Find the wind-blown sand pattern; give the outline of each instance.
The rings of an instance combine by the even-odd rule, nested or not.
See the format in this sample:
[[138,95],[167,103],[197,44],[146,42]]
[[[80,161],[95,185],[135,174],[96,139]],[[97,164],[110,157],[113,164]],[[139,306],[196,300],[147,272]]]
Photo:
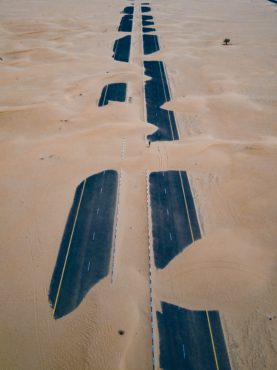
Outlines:
[[[276,169],[277,147],[276,105],[277,101],[276,54],[277,47],[276,4],[263,0],[208,1],[174,0],[152,0],[151,7],[159,37],[160,50],[144,60],[163,60],[167,67],[173,99],[162,107],[174,111],[178,119],[181,137],[179,142],[152,143],[148,149],[144,139],[157,128],[144,122],[143,73],[141,35],[141,13],[135,8],[130,63],[119,63],[112,58],[114,40],[125,35],[117,30],[127,1],[97,0],[62,0],[20,1],[10,0],[1,2],[0,29],[0,125],[1,129],[0,170],[1,207],[0,312],[1,327],[0,369],[113,369],[151,369],[152,364],[148,274],[148,243],[146,171],[185,170],[189,175],[203,232],[202,239],[184,250],[163,270],[155,271],[155,295],[159,300],[196,310],[219,310],[233,370],[274,370],[277,362]],[[51,308],[48,303],[48,291],[62,236],[76,187],[83,179],[106,168],[111,168],[121,173],[121,181],[116,244],[116,273],[112,287],[108,276],[93,288],[75,311],[60,320],[53,320]],[[128,84],[127,103],[112,102],[100,109],[98,103],[103,86],[116,82]],[[222,40],[229,36],[232,46],[222,46]],[[125,330],[124,336],[118,336],[118,330]]]

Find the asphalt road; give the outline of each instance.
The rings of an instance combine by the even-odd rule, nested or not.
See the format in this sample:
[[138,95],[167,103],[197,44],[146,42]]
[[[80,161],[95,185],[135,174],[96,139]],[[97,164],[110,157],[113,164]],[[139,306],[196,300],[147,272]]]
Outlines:
[[87,178],[77,187],[72,207],[68,218],[60,248],[50,286],[49,297],[50,304],[53,308],[53,315],[55,319],[61,318],[76,309],[86,295],[89,290],[109,273],[111,254],[114,237],[114,222],[116,205],[118,182],[118,175],[116,171],[108,170]]
[[133,15],[131,14],[127,14],[123,16],[120,22],[120,24],[118,30],[120,32],[132,32],[133,19]]
[[156,31],[156,29],[155,28],[147,27],[143,27],[142,30],[143,33],[147,33]]
[[150,10],[152,9],[148,6],[141,6],[141,12],[144,13],[152,11]]
[[129,62],[130,53],[131,43],[131,37],[132,36],[129,35],[125,36],[116,40],[114,44],[113,50],[114,52],[113,58],[118,61],[125,62]]
[[147,136],[148,140],[153,142],[156,141],[171,141],[179,139],[174,113],[171,111],[161,108],[161,105],[170,100],[169,88],[168,87],[163,62],[159,61],[144,61],[145,75],[151,77],[151,80],[147,80],[145,83],[145,95],[146,105],[147,121],[157,126],[158,130],[152,134]]
[[124,8],[123,13],[128,14],[133,14],[134,12],[134,7],[132,6],[128,6]]
[[104,87],[101,94],[98,104],[99,107],[107,105],[109,101],[115,101],[124,102],[126,99],[126,94],[127,84],[125,83],[113,83],[105,86]]
[[144,55],[148,55],[153,53],[159,50],[160,49],[158,41],[158,37],[155,35],[147,35],[143,34],[143,43]]
[[196,212],[192,195],[188,179],[186,172],[180,171],[166,171],[164,172],[152,172],[149,177],[152,224],[153,244],[155,264],[157,268],[163,268],[176,256],[196,240],[201,238],[201,235]]
[[162,312],[156,312],[157,316],[160,344],[160,368],[166,370],[231,370],[222,329],[219,315],[217,311],[190,311],[161,301]]
[[150,26],[154,25],[153,16],[149,15],[142,15],[142,24],[143,28],[145,26]]

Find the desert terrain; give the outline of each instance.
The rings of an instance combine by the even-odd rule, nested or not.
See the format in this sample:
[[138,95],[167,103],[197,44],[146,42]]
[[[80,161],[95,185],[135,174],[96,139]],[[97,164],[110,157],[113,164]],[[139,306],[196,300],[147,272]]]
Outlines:
[[[54,369],[139,370],[152,368],[149,292],[148,243],[147,172],[178,169],[188,171],[202,231],[202,238],[183,251],[164,270],[155,270],[153,278],[154,294],[157,310],[161,300],[194,310],[219,310],[232,368],[242,370],[274,370],[277,362],[277,267],[276,244],[277,74],[276,62],[277,50],[276,5],[264,0],[236,0],[231,2],[178,0],[153,0],[150,4],[158,33],[161,50],[152,56],[142,57],[139,2],[135,2],[130,63],[118,63],[112,57],[114,40],[120,36],[117,31],[122,9],[131,3],[124,0],[70,0],[57,2],[53,0],[1,1],[0,28],[0,133],[0,180],[1,212],[0,235],[1,254],[0,265],[0,369]],[[48,291],[62,236],[77,185],[87,177],[106,169],[116,169],[121,175],[116,246],[115,280],[111,286],[109,277],[102,280],[90,291],[77,309],[60,320],[54,320],[48,300]],[[179,141],[153,143],[148,148],[144,136],[155,131],[155,127],[145,122],[143,78],[143,60],[161,59],[166,63],[173,99],[164,105],[175,112],[181,137]],[[129,99],[124,103],[112,102],[100,109],[97,105],[103,86],[115,82],[127,82]],[[231,39],[231,45],[222,46],[225,36]],[[124,330],[124,336],[118,336],[118,330]]]

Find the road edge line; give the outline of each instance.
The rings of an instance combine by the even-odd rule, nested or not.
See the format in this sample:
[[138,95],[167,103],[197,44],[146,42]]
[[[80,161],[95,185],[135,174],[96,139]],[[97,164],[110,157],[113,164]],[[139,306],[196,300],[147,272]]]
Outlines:
[[64,275],[65,268],[67,263],[69,253],[71,246],[72,241],[78,216],[81,203],[82,200],[85,187],[87,178],[84,181],[82,190],[78,205],[78,206],[75,217],[73,227],[71,233],[69,242],[66,255],[65,260],[63,267],[61,276],[55,301],[53,309],[53,317],[54,317],[57,304],[59,296],[62,283]]
[[213,333],[211,325],[209,315],[209,313],[206,309],[206,315],[208,323],[208,324],[210,335],[211,340],[212,344],[213,351],[214,357],[216,368],[217,370],[221,370],[219,368],[217,355],[216,350],[216,349],[214,341]]
[[153,294],[153,287],[152,268],[153,262],[152,264],[151,250],[150,246],[151,242],[151,237],[150,222],[151,218],[150,211],[150,194],[149,175],[150,175],[149,171],[146,171],[146,188],[147,208],[147,212],[148,218],[147,216],[148,224],[148,248],[149,270],[149,280],[150,302],[150,318],[151,322],[152,346],[152,352],[153,370],[157,369],[156,368],[156,361],[155,340],[155,328],[154,321],[155,323],[154,315]]
[[120,169],[118,185],[117,193],[117,197],[115,215],[115,221],[113,231],[113,240],[112,253],[111,270],[112,268],[111,275],[111,280],[110,284],[111,286],[114,282],[115,270],[115,262],[116,250],[117,236],[118,228],[119,214],[120,194],[122,179],[122,170]]

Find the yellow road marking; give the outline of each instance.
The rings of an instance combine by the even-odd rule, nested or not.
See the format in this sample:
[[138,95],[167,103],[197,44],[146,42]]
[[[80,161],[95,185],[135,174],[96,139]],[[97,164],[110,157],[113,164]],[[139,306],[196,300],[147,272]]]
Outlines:
[[184,187],[183,182],[181,175],[181,172],[179,171],[178,170],[180,179],[183,195],[183,196],[185,204],[186,210],[188,217],[189,224],[191,236],[192,237],[192,241],[194,242],[194,238],[192,229],[191,222],[189,214],[188,207],[186,199]]
[[[165,88],[165,84],[163,78],[161,66],[160,63],[162,62],[158,62],[160,71],[161,77],[163,87],[164,97],[165,95],[165,99],[166,103],[168,101],[167,98]],[[171,121],[169,110],[167,110],[169,121],[170,123],[171,133],[173,141],[175,140],[174,137],[172,126],[172,122]]]
[[206,315],[208,323],[209,329],[212,345],[214,356],[215,361],[216,369],[219,370],[218,360],[217,357],[215,345],[213,335],[212,329],[211,325],[208,311],[206,309]]
[[[209,331],[211,339],[214,357],[215,360],[216,370],[219,370],[219,368],[217,356],[216,349],[214,341],[212,328],[210,320],[208,311],[206,309],[206,315],[208,323]],[[179,173],[181,184],[183,195],[185,203],[186,210],[188,217],[189,224],[192,240],[194,243],[194,238],[192,229],[190,217],[189,215],[187,203],[185,193],[183,182],[180,171],[179,172]]]
[[102,106],[104,106],[106,98],[107,93],[109,85],[110,84],[107,84],[105,92]]
[[54,317],[57,304],[59,296],[62,283],[64,275],[65,268],[66,266],[69,253],[72,241],[78,215],[85,187],[86,181],[86,179],[85,178],[81,194],[79,201],[78,207],[76,213],[72,230],[68,246],[64,264],[63,267],[58,289],[57,293],[53,310],[53,317]]

